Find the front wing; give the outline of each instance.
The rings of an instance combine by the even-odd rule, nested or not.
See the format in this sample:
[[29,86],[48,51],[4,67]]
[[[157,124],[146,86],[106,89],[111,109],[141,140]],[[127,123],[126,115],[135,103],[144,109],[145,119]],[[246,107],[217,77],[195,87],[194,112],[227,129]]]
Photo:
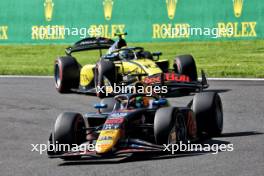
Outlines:
[[84,151],[80,151],[68,152],[58,155],[48,155],[49,158],[59,158],[64,159],[76,157],[81,157],[78,159],[102,159],[117,158],[115,159],[122,158],[126,158],[130,156],[135,153],[157,152],[161,152],[165,150],[164,146],[153,144],[142,140],[136,139],[127,139],[122,141],[121,140],[119,144],[118,145],[117,149],[112,152],[102,155],[96,153],[96,151],[90,151],[88,150]]

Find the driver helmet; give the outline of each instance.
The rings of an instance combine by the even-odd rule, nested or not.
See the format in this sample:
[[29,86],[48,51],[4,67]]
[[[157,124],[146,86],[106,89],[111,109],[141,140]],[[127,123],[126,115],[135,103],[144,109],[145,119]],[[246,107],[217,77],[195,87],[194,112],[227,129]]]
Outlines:
[[146,97],[138,96],[140,97],[136,97],[135,101],[136,99],[135,106],[138,108],[148,107],[149,105],[149,99]]
[[134,52],[132,50],[128,49],[124,49],[124,50],[119,51],[119,55],[120,59],[129,60],[136,58],[135,57]]

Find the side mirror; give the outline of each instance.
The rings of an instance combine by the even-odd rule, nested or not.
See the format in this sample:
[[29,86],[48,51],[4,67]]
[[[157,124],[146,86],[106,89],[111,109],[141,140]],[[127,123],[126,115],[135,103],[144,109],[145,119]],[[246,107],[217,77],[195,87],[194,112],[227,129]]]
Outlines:
[[160,106],[166,105],[168,103],[167,99],[161,99],[153,101],[153,105]]
[[102,104],[98,103],[94,105],[95,110],[96,109],[100,109],[98,110],[105,108],[107,108],[107,104]]
[[152,55],[154,56],[158,56],[162,55],[162,52],[153,52]]
[[152,55],[157,58],[153,59],[154,61],[158,61],[160,56],[163,54],[160,52],[153,52]]

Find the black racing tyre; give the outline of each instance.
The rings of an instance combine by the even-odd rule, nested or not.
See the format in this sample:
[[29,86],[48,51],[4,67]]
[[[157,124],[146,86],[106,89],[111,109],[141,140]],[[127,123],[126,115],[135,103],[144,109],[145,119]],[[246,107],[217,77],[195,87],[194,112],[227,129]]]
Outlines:
[[149,59],[153,60],[153,56],[151,52],[147,51],[143,51],[140,53],[143,58]]
[[169,143],[168,142],[168,137],[171,130],[172,129],[175,122],[175,109],[172,107],[165,107],[167,108],[162,108],[158,109],[155,115],[154,122],[154,133],[156,141],[156,143],[160,145]]
[[[103,98],[107,96],[106,91],[105,85],[106,86],[112,86],[116,79],[115,68],[115,64],[110,61],[100,61],[96,64],[95,73],[95,82],[96,90],[97,90],[96,94],[99,98]],[[102,89],[98,89],[99,86]]]
[[[54,126],[53,137],[53,143],[61,144],[65,144],[71,147],[66,149],[68,150],[72,149],[71,148],[81,144],[86,141],[86,134],[84,128],[85,128],[85,124],[83,116],[81,114],[72,112],[65,112],[60,114],[57,118]],[[55,151],[56,154],[60,154],[68,151]]]
[[215,92],[201,92],[203,93],[199,93],[194,96],[192,108],[196,116],[198,134],[206,133],[210,136],[219,136],[221,133],[223,129],[223,113],[222,102],[220,96]]
[[50,156],[55,155],[56,154],[54,150],[55,149],[50,146],[53,145],[54,147],[54,142],[52,141],[54,141],[53,137],[53,133],[51,131],[48,141],[49,145],[50,145],[48,149],[47,150],[47,155]]
[[112,98],[103,98],[100,103],[102,104],[106,104],[107,106],[107,108],[105,108],[101,109],[102,114],[103,113],[112,112],[115,104],[116,102],[116,100],[115,99],[111,97]]
[[80,67],[76,59],[70,56],[63,56],[65,57],[60,57],[55,60],[54,71],[55,86],[58,92],[63,93],[69,93],[72,88],[78,88],[79,84],[80,76]]
[[177,109],[172,107],[167,107],[165,108],[161,108],[156,112],[154,122],[154,133],[156,141],[156,143],[160,145],[173,143],[177,143],[180,141],[186,142],[187,140],[187,132],[185,122],[185,118],[183,114]]
[[183,74],[189,76],[192,82],[193,81],[197,81],[197,70],[194,58],[190,55],[180,55],[182,56],[178,56],[175,58],[173,68],[174,66],[174,71],[179,74]]

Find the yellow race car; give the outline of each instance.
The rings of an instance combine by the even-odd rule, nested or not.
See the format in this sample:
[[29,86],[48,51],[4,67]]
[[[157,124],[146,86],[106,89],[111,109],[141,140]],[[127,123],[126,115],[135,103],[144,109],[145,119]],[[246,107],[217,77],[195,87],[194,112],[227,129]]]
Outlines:
[[[106,96],[106,86],[120,85],[124,86],[129,85],[133,85],[166,86],[168,89],[167,93],[173,94],[174,91],[183,90],[186,92],[190,92],[207,88],[208,86],[205,76],[202,73],[202,82],[198,81],[197,76],[197,72],[195,62],[191,55],[187,55],[177,56],[174,60],[173,69],[169,69],[169,61],[165,59],[160,59],[162,52],[157,52],[153,53],[146,51],[141,47],[128,47],[125,40],[121,37],[126,34],[117,34],[120,38],[115,42],[110,39],[99,37],[101,38],[86,38],[77,42],[73,46],[66,49],[66,56],[56,58],[54,70],[55,85],[58,92],[63,93],[73,92],[94,95],[96,95],[101,98]],[[100,58],[96,64],[89,64],[81,66],[75,58],[71,54],[74,52],[84,51],[87,50],[99,50],[100,54]],[[108,52],[104,55],[102,55],[102,49],[108,49]]]

